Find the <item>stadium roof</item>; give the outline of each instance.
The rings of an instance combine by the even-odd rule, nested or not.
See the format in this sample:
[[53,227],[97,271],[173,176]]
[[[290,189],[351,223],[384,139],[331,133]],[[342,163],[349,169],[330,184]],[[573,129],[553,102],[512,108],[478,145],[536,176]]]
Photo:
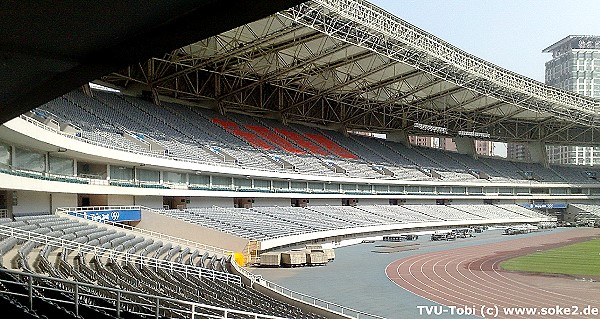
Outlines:
[[544,49],[542,52],[549,53],[555,50],[559,49],[565,45],[572,49],[600,49],[600,36],[588,35],[569,35],[564,38]]
[[424,135],[473,136],[478,138],[506,141],[542,141],[552,144],[594,144],[600,141],[600,101],[552,87],[499,67],[465,52],[442,40],[363,0],[313,0],[151,59],[102,78],[102,82],[133,90],[147,90],[158,96],[162,95],[195,102],[210,100],[223,112],[232,111],[279,118],[286,122],[308,123],[340,130],[358,130],[378,132],[404,131],[410,134]]
[[0,5],[0,71],[3,75],[0,81],[0,124],[8,120],[99,77],[135,63],[264,17],[302,2],[301,0],[256,1],[236,0],[152,0],[148,1],[112,1],[108,4],[102,1],[3,1]]

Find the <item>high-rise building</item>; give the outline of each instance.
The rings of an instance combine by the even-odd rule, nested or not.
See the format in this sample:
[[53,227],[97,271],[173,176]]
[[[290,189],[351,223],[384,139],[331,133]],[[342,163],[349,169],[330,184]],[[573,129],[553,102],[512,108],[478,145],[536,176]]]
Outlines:
[[526,144],[518,143],[507,143],[507,158],[515,160],[531,161],[532,159],[530,151],[527,145]]
[[[428,147],[437,148],[449,151],[457,152],[457,147],[455,142],[453,138],[443,137],[433,137],[413,136],[409,136],[409,141],[411,144],[423,147]],[[475,140],[475,152],[479,155],[490,156],[494,156],[493,142],[489,141]]]
[[543,50],[544,53],[552,53],[552,59],[545,64],[545,80],[546,84],[594,98],[600,98],[600,36],[578,36],[570,35]]
[[[545,82],[550,85],[587,96],[600,99],[600,36],[578,35],[570,35],[546,48],[542,52],[552,54],[552,59],[545,63]],[[550,163],[584,165],[600,165],[600,147],[563,146],[547,146],[548,159]]]

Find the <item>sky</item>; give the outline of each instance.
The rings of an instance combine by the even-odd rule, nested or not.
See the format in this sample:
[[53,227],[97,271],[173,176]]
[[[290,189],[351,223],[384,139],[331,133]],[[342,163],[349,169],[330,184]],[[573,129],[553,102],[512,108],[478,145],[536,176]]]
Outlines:
[[[569,35],[600,35],[600,0],[420,0],[368,0],[372,3],[416,26],[467,52],[504,68],[544,83],[545,62],[551,59],[551,53],[542,53],[542,50]],[[494,155],[506,157],[506,143],[494,143]]]
[[543,49],[569,35],[600,35],[600,0],[417,0],[368,0],[408,22],[440,38],[461,49],[502,67],[542,82],[544,81],[544,65],[552,56],[548,53],[542,53]]

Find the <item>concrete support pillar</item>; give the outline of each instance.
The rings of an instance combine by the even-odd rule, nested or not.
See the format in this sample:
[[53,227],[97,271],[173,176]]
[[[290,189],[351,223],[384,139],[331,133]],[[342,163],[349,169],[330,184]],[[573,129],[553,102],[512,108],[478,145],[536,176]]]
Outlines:
[[454,139],[458,153],[462,154],[466,154],[471,156],[475,158],[477,158],[477,154],[475,146],[475,141],[473,138],[465,137],[456,137]]
[[403,130],[397,130],[399,131],[395,131],[388,133],[387,132],[386,139],[390,141],[402,143],[404,145],[408,147],[412,147],[411,146],[407,132]]
[[547,157],[546,147],[545,143],[542,141],[536,141],[532,142],[529,142],[528,145],[530,152],[532,161],[538,163],[542,164],[545,167],[549,167],[548,156]]

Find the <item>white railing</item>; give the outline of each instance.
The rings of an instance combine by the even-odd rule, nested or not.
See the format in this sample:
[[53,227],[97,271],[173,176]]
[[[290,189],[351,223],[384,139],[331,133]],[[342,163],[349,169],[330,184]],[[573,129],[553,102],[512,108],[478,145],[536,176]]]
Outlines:
[[[236,262],[232,260],[231,265],[240,273],[254,283],[257,282],[266,287],[276,292],[307,304],[320,307],[329,311],[344,315],[350,318],[362,318],[385,319],[385,318],[363,312],[347,307],[333,303],[314,297],[291,290],[264,279],[260,276],[256,276],[243,267],[239,266]],[[166,212],[141,206],[97,206],[95,207],[84,207],[60,208],[56,210],[62,213],[88,211],[97,211],[115,209],[145,209],[162,215],[169,216]],[[233,252],[218,248],[155,232],[141,229],[141,233],[146,233],[159,238],[170,238],[174,242],[180,241],[191,246],[206,247],[205,250],[213,249],[214,252],[226,255],[233,255]],[[113,224],[118,227],[124,226],[135,231],[140,231],[140,229],[126,225],[119,224],[111,222],[104,222],[108,224]],[[103,224],[105,223],[92,221],[96,223]]]
[[[149,236],[160,239],[187,246],[201,249],[201,250],[218,254],[222,256],[233,255],[232,251],[217,247],[200,243],[190,240],[150,230],[148,230],[120,223],[109,221],[97,221],[90,219],[85,219],[93,223],[106,224],[121,228],[126,229],[144,236]],[[160,214],[162,213],[158,210],[142,206],[91,206],[89,207],[65,207],[57,208],[57,212],[69,216],[75,216],[79,218],[84,218],[83,212],[91,211],[120,210],[137,209],[149,211]]]
[[119,251],[112,249],[99,247],[45,235],[12,227],[5,226],[0,224],[0,235],[7,237],[12,237],[27,241],[35,242],[42,245],[47,245],[58,248],[65,248],[84,253],[90,252],[95,254],[104,253],[110,254],[110,257],[119,262],[127,262],[138,261],[166,271],[178,271],[183,273],[196,275],[207,278],[229,282],[236,284],[241,285],[241,278],[237,275],[227,273],[223,272],[170,261]]
[[[112,145],[95,141],[74,135],[66,133],[44,124],[26,115],[20,115],[20,118],[43,129],[65,137],[85,143],[114,150],[120,151],[157,158],[189,163],[202,164],[206,165],[206,161],[201,161],[188,158],[169,156],[154,153],[151,151],[141,151],[127,147],[119,147]],[[222,165],[227,163],[212,162],[211,165],[216,165],[222,167],[233,167],[230,165]],[[269,171],[267,170],[262,170],[258,167],[257,171]]]
[[[60,179],[66,179],[70,180],[69,182],[75,183],[73,182],[91,183],[91,178],[83,176],[66,175],[47,172],[43,172],[22,168],[13,167],[12,165],[0,165],[0,173],[4,173],[12,175],[25,177],[36,178],[47,178],[52,181],[63,181]],[[22,175],[25,174],[26,176]]]
[[[81,142],[107,148],[155,158],[206,165],[213,165],[216,167],[232,167],[222,165],[219,163],[208,163],[184,158],[159,155],[136,150],[118,147],[86,139],[62,132],[25,115],[21,115],[20,118],[43,129],[68,138],[77,140]],[[345,178],[338,181],[340,183],[346,182],[363,184],[368,183],[374,183],[389,186],[402,186],[413,185],[413,183],[408,183],[404,180],[385,180],[371,179],[349,178]],[[258,178],[272,178],[274,177],[261,175],[266,172],[271,174],[272,171],[256,169],[252,169],[240,168],[248,172],[243,175],[249,175]],[[321,182],[325,175],[314,174],[312,175],[295,175],[294,178],[305,180]],[[105,179],[100,180],[91,178],[86,180],[93,185],[109,185],[109,181]],[[313,190],[312,193],[328,193],[333,194],[344,193],[344,190]],[[461,186],[483,186],[477,181],[472,183],[460,183]],[[563,182],[544,182],[543,185],[555,185],[562,186]],[[410,181],[420,184],[425,184],[429,185],[434,182],[422,180],[424,181]],[[494,187],[506,184],[503,182],[499,182],[490,184]],[[385,193],[399,194],[398,192],[378,192],[378,194],[387,194]],[[458,182],[449,182],[443,185],[456,185]],[[515,185],[515,182],[506,182],[507,186]],[[295,191],[287,188],[285,192],[293,193]],[[278,192],[276,188],[271,188],[270,191],[274,192]],[[444,181],[438,181],[434,183],[444,183]],[[265,189],[257,189],[260,192]],[[400,194],[407,194],[404,192],[400,192]],[[527,182],[531,184],[532,180]],[[360,182],[355,181],[360,179]]]
[[242,276],[247,278],[253,284],[258,284],[264,287],[266,287],[280,294],[301,302],[343,315],[349,318],[354,318],[358,319],[361,318],[386,319],[386,318],[360,311],[321,299],[289,289],[265,279],[260,275],[255,275],[245,268],[240,266],[233,262],[232,265]]
[[[79,317],[79,306],[83,306],[115,311],[119,318],[122,312],[131,307],[142,306],[135,309],[142,312],[146,308],[146,313],[139,313],[145,317],[156,318],[163,318],[163,313],[176,313],[189,318],[206,318],[223,319],[245,317],[257,319],[286,319],[280,317],[249,312],[197,303],[153,295],[100,286],[19,271],[0,269],[0,272],[8,273],[22,279],[16,282],[25,288],[25,292],[3,291],[3,294],[16,295],[27,298],[30,303],[24,306],[31,310],[35,310],[34,303],[35,298],[47,299],[34,293],[34,289],[40,291],[49,290],[58,291],[72,299],[69,300],[60,300],[52,299],[51,302],[62,303],[72,306],[74,314]],[[98,299],[104,301],[102,307],[89,303],[81,303],[84,298],[89,301]],[[14,286],[15,281],[1,279],[0,282],[10,287]],[[132,300],[145,300],[148,304]],[[65,309],[71,310],[69,306],[65,306]],[[115,307],[106,306],[107,303]],[[37,282],[43,282],[48,284],[41,284]],[[72,287],[67,289],[61,287]],[[98,294],[91,293],[98,292]]]
[[386,319],[386,318],[376,315],[360,311],[314,297],[288,289],[275,283],[269,281],[263,280],[265,286],[281,294],[285,295],[289,297],[303,302],[309,304],[335,312],[341,314],[350,318],[354,318],[358,319],[362,318],[381,319]]

